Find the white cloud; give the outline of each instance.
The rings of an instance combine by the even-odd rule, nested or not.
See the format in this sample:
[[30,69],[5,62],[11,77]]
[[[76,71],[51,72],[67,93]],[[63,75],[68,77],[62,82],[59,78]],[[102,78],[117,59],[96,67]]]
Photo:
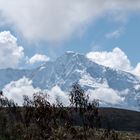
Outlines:
[[84,0],[48,0],[11,0],[13,1],[5,0],[0,0],[0,10],[2,14],[2,17],[5,17],[5,22],[13,24],[27,39],[36,41],[37,40],[59,41],[62,40],[66,39],[72,35],[73,33],[77,33],[78,29],[81,33],[81,31],[85,25],[86,25],[107,13],[115,13],[119,18],[119,15],[130,10],[137,11],[135,10],[140,10],[140,1],[138,0]]
[[56,98],[59,98],[60,99],[60,103],[61,101],[65,106],[69,105],[69,98],[67,93],[63,92],[60,88],[61,87],[55,86],[50,90],[42,90],[39,88],[34,88],[32,84],[32,80],[29,79],[25,77],[22,78],[16,81],[13,81],[6,85],[5,86],[2,91],[3,91],[5,97],[9,98],[7,99],[12,99],[16,102],[14,103],[18,103],[18,105],[22,105],[23,103],[23,95],[27,95],[30,98],[32,98],[33,94],[39,92],[44,93],[42,94],[47,94],[49,98],[47,99],[49,100],[51,104],[55,104],[56,102]]
[[0,32],[0,68],[5,68],[10,67],[15,68],[20,62],[20,61],[24,56],[24,50],[22,46],[18,46],[17,41],[17,39],[8,31],[2,31],[4,32]]
[[100,102],[103,102],[109,104],[107,103],[114,105],[122,103],[124,100],[124,98],[120,96],[119,96],[118,92],[110,88],[109,88],[102,87],[98,88],[94,90],[88,90],[87,93],[89,96],[89,98],[91,101],[95,99],[99,99]]
[[102,52],[97,51],[93,51],[86,54],[86,57],[91,60],[101,65],[103,65],[111,68],[118,69],[129,72],[140,77],[140,63],[138,63],[136,67],[134,67],[132,66],[130,61],[125,53],[119,48],[114,48],[113,50],[109,52],[105,51],[100,51]]
[[120,69],[126,71],[131,71],[132,69],[131,63],[130,62],[126,54],[119,48],[114,48],[112,51],[108,52],[107,51],[99,52],[95,51],[97,52],[90,52],[86,55],[87,57],[88,58],[93,61],[99,64],[113,68],[118,69]]
[[40,54],[36,54],[33,56],[28,60],[27,59],[27,63],[28,63],[32,64],[40,62],[45,62],[50,60],[50,58],[45,55]]
[[4,95],[5,96],[9,99],[13,99],[15,103],[18,103],[18,105],[22,105],[23,101],[23,95],[27,95],[30,98],[32,98],[33,94],[40,91],[40,89],[38,88],[34,88],[32,85],[32,81],[25,77],[22,78],[16,81],[13,81],[6,85],[5,86],[3,89]]
[[123,32],[123,30],[122,29],[118,29],[112,32],[111,32],[108,33],[104,36],[109,39],[115,38],[116,39],[120,37],[120,36]]
[[135,68],[134,67],[133,73],[139,76],[140,76],[140,64],[139,62]]
[[50,103],[55,104],[56,103],[56,99],[59,99],[60,103],[61,101],[64,106],[68,106],[70,103],[69,102],[69,98],[68,93],[62,91],[59,86],[55,85],[57,86],[55,86],[50,90],[47,91],[48,94],[50,98],[49,99]]

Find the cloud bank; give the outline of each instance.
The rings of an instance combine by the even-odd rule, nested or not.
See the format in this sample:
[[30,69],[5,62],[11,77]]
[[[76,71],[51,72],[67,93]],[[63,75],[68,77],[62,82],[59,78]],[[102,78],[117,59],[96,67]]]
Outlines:
[[[23,95],[27,95],[30,98],[32,98],[33,94],[38,92],[42,92],[43,94],[47,94],[48,96],[48,100],[49,100],[51,104],[56,104],[56,99],[60,99],[58,100],[63,103],[64,106],[66,106],[70,105],[69,98],[69,96],[67,92],[62,91],[60,87],[56,85],[57,86],[52,87],[52,89],[48,90],[42,90],[39,88],[34,88],[32,84],[32,80],[29,79],[25,77],[22,78],[16,81],[13,81],[6,85],[5,86],[3,89],[4,95],[6,97],[9,99],[13,99],[18,105],[22,105],[23,103]],[[124,98],[119,96],[118,92],[113,90],[113,89],[108,88],[104,87],[101,87],[94,90],[89,90],[85,93],[89,95],[90,102],[91,101],[93,101],[95,99],[100,99],[98,100],[103,101],[106,103],[113,104],[111,105],[120,104],[122,101],[123,103]]]
[[8,24],[11,24],[23,34],[23,36],[29,40],[39,40],[56,41],[60,41],[66,39],[70,37],[75,33],[78,34],[79,32],[78,31],[84,30],[85,26],[90,23],[95,21],[96,19],[109,13],[110,14],[111,13],[112,17],[116,18],[121,17],[122,14],[126,15],[131,11],[135,11],[140,10],[140,1],[138,0],[84,0],[58,0],[44,0],[11,0],[13,1],[5,0],[0,0],[0,11],[2,16],[1,16],[3,20],[2,21]]
[[24,50],[22,46],[18,46],[16,37],[15,37],[8,31],[2,31],[4,32],[0,32],[0,68],[6,68],[10,67],[13,68],[17,67],[21,60],[24,56]]
[[38,92],[42,92],[43,94],[47,94],[48,96],[48,100],[49,100],[51,104],[55,104],[56,103],[56,99],[59,99],[63,104],[64,105],[66,106],[69,105],[69,98],[67,94],[68,93],[63,92],[57,85],[55,86],[50,90],[42,90],[39,88],[34,88],[32,84],[32,80],[29,79],[25,77],[22,78],[16,81],[13,81],[6,85],[5,86],[2,91],[3,91],[5,97],[7,97],[9,99],[13,99],[15,102],[16,103],[21,106],[23,103],[23,95],[27,95],[30,98],[32,98],[33,94]]
[[[56,99],[59,99],[60,103],[61,101],[64,106],[69,106],[70,104],[69,100],[69,96],[67,92],[62,91],[60,87],[56,85],[57,86],[52,87],[52,89],[48,90],[42,90],[39,88],[34,88],[32,84],[32,80],[29,79],[25,77],[22,78],[16,81],[13,81],[8,84],[3,88],[4,96],[10,99],[14,100],[14,102],[21,106],[23,103],[23,95],[27,95],[31,100],[33,95],[33,94],[39,92],[43,93],[41,94],[46,94],[48,95],[48,99],[51,104],[57,104]],[[121,104],[124,100],[124,97],[121,97],[119,94],[119,92],[114,90],[110,88],[104,87],[100,87],[94,90],[89,90],[85,93],[88,95],[89,95],[89,101],[91,101],[91,102],[95,99],[99,99],[101,103],[116,105],[117,105]]]
[[[13,99],[15,103],[16,103],[21,106],[23,105],[23,95],[27,95],[31,100],[34,93],[42,92],[40,93],[47,95],[48,99],[48,100],[51,104],[55,104],[57,103],[56,99],[57,99],[65,106],[69,106],[70,104],[69,97],[69,93],[67,92],[62,91],[60,87],[57,85],[53,87],[49,90],[48,89],[44,90],[42,90],[39,88],[34,88],[32,84],[32,80],[29,79],[25,77],[22,78],[16,81],[13,81],[6,85],[5,86],[2,90],[4,94],[4,97],[6,97],[9,99]],[[114,90],[110,88],[107,86],[100,85],[100,86],[94,89],[90,89],[85,92],[89,97],[89,101],[91,102],[95,99],[98,99],[100,103],[101,106],[116,106],[116,105],[120,106],[129,107],[127,106],[133,107],[133,105],[129,104],[128,103],[126,99],[127,99],[129,92],[129,90],[127,89],[120,91]],[[139,98],[139,94],[138,94],[133,98],[132,96],[132,100],[138,100]],[[138,91],[140,90],[140,85],[138,85],[134,88]]]

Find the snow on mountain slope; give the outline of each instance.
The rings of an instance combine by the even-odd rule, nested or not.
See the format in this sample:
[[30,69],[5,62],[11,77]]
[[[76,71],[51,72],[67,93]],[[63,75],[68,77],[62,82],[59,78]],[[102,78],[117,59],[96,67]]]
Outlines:
[[99,98],[101,102],[101,105],[106,106],[111,106],[115,107],[128,108],[138,110],[140,110],[140,82],[137,77],[129,73],[123,71],[112,69],[111,68],[100,65],[97,64],[91,61],[83,55],[77,53],[71,52],[66,52],[66,53],[58,58],[54,61],[50,61],[35,69],[31,70],[22,70],[6,69],[0,70],[0,88],[2,88],[11,81],[15,81],[23,77],[24,76],[32,80],[32,83],[35,88],[38,87],[42,89],[46,89],[50,90],[57,85],[58,86],[64,91],[69,91],[72,84],[76,82],[79,82],[82,87],[90,94],[90,98]]

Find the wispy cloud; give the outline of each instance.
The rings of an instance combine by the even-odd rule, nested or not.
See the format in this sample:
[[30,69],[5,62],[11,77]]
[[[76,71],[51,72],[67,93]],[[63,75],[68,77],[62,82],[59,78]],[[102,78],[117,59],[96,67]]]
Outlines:
[[15,28],[23,34],[26,39],[36,41],[40,40],[55,41],[59,41],[64,40],[72,36],[72,35],[76,35],[80,33],[83,28],[84,27],[97,19],[102,16],[105,16],[107,12],[108,13],[116,13],[111,16],[113,17],[118,16],[125,12],[126,14],[133,10],[133,11],[140,10],[140,1],[138,0],[85,0],[87,1],[79,0],[29,0],[11,0],[13,1],[5,0],[0,0],[0,10],[2,14],[3,15],[1,16],[5,18],[5,22],[14,25]]
[[105,35],[106,38],[109,39],[115,38],[116,39],[120,37],[124,31],[121,27],[120,29],[118,29],[114,31],[110,32],[106,34]]

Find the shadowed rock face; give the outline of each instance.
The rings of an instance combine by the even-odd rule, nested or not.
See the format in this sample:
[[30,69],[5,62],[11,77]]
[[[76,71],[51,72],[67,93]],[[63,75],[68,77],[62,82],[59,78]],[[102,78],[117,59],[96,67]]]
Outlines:
[[[34,87],[38,87],[42,89],[50,89],[56,85],[57,85],[64,91],[69,91],[69,90],[71,86],[74,82],[79,82],[82,87],[86,90],[93,90],[93,94],[94,94],[94,90],[104,87],[108,89],[111,89],[118,92],[120,97],[124,98],[124,104],[118,105],[116,107],[127,108],[131,107],[133,109],[139,110],[140,94],[140,89],[135,87],[140,87],[140,82],[137,78],[137,77],[129,73],[122,71],[113,69],[99,65],[98,64],[91,61],[83,55],[77,53],[71,52],[66,52],[66,53],[58,58],[54,61],[50,61],[46,63],[41,66],[31,70],[5,69],[1,69],[0,72],[0,88],[2,89],[5,85],[14,80],[14,81],[18,80],[24,76],[32,80],[33,84]],[[108,106],[112,106],[111,104],[105,103],[107,107]],[[127,90],[127,95],[123,92]],[[114,107],[116,106],[115,104]]]

